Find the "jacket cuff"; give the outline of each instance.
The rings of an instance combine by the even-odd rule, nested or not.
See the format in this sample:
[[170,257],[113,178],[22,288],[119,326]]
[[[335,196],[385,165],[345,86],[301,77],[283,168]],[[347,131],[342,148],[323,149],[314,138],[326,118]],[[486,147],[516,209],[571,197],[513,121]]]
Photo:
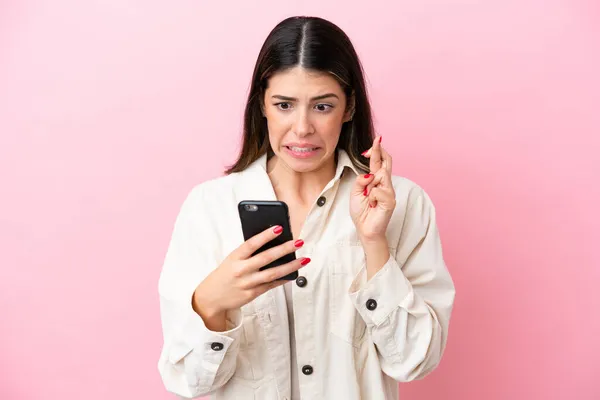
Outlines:
[[369,326],[378,326],[384,322],[392,312],[403,305],[412,289],[411,284],[404,275],[397,261],[391,255],[385,265],[369,280],[366,279],[367,275],[366,265],[363,266],[356,276],[349,288],[349,295],[355,307],[365,322]]
[[240,309],[228,312],[226,325],[228,330],[221,332],[215,332],[208,329],[203,320],[193,309],[190,301],[190,305],[186,312],[185,322],[177,338],[173,340],[169,357],[170,362],[174,364],[178,362],[188,354],[193,351],[202,352],[204,360],[212,364],[220,365],[227,351],[241,335],[242,318]]

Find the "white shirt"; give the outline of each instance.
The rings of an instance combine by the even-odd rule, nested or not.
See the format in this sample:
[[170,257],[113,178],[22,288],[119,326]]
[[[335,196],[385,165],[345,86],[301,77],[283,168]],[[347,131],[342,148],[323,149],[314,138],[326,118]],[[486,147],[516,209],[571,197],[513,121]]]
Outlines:
[[[309,212],[300,235],[306,244],[296,252],[297,257],[310,257],[312,261],[299,272],[307,281],[302,288],[295,282],[289,285],[295,318],[291,337],[285,289],[280,287],[269,291],[243,307],[228,314],[228,331],[214,332],[207,329],[201,317],[193,311],[191,300],[195,288],[232,251],[244,242],[236,204],[243,200],[275,200],[276,196],[266,171],[267,157],[263,156],[244,171],[204,182],[193,188],[183,203],[176,221],[159,282],[160,305],[164,342],[157,367],[167,390],[187,399],[212,394],[214,399],[292,399],[292,376],[294,372],[301,399],[398,399],[398,383],[423,378],[438,365],[446,345],[449,321],[455,296],[454,286],[444,261],[435,218],[435,209],[429,197],[419,186],[405,178],[392,176],[397,205],[387,230],[390,258],[382,268],[367,282],[364,253],[349,213],[349,198],[357,171],[344,151],[340,151],[335,176],[325,187]],[[291,356],[290,342],[296,346],[295,358]]]

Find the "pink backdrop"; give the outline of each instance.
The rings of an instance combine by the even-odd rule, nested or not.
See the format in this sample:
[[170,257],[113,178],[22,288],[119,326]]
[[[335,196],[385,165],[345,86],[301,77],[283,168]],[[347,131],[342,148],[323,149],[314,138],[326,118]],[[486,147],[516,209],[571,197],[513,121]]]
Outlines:
[[353,38],[367,71],[378,128],[395,159],[395,171],[420,183],[435,200],[448,263],[458,288],[447,353],[439,369],[426,380],[400,386],[404,399],[600,399],[599,240],[600,64],[600,7],[596,1],[558,0],[408,1],[352,6],[345,1],[283,2],[237,2],[180,1],[64,0],[60,1],[6,0],[0,3],[0,240],[2,259],[0,274],[0,399],[39,399],[168,399],[156,368],[161,340],[156,282],[176,214],[188,190],[201,180],[217,176],[236,153],[244,99],[258,48],[273,25],[290,14],[316,14],[337,22]]

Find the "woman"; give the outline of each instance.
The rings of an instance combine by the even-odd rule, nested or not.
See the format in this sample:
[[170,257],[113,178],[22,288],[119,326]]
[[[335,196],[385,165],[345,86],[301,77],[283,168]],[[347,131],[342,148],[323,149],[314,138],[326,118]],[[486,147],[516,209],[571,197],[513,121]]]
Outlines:
[[[189,399],[211,393],[218,399],[397,399],[397,383],[422,378],[437,366],[444,350],[454,295],[454,285],[444,263],[432,202],[421,188],[407,179],[391,175],[392,159],[374,133],[369,103],[359,59],[348,37],[334,24],[319,18],[292,17],[281,22],[268,36],[258,56],[245,113],[243,146],[239,158],[225,176],[197,185],[184,201],[175,225],[159,284],[164,343],[158,367],[167,390]],[[244,242],[236,206],[241,200],[280,200],[288,204],[294,240],[253,256],[256,250],[281,233],[281,227],[272,228]],[[295,250],[297,261],[260,271],[260,267]],[[300,275],[295,281],[277,279],[297,270]]]

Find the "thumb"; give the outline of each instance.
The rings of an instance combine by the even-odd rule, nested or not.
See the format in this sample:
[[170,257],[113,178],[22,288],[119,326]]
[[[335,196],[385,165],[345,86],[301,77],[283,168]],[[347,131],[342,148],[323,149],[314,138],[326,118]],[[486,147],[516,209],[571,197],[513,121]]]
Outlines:
[[367,174],[365,175],[361,175],[357,176],[352,192],[353,195],[357,195],[366,196],[365,190],[366,190],[368,185],[372,182],[374,178],[374,174]]

